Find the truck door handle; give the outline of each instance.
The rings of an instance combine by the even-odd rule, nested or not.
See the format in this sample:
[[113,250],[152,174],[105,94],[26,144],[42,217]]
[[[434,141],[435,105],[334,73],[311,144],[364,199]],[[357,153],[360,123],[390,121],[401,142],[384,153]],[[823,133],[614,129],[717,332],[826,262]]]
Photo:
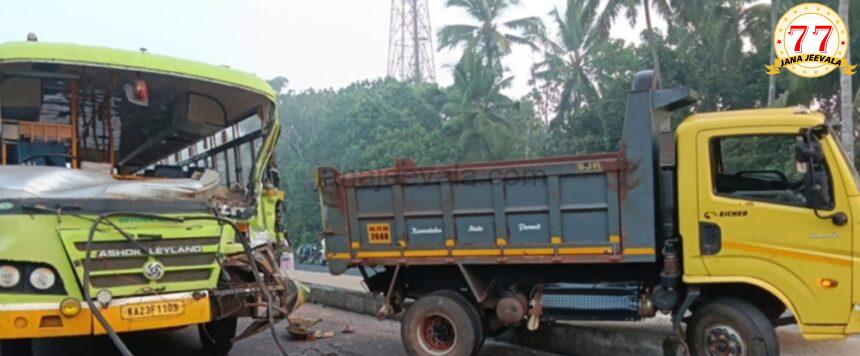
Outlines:
[[722,245],[721,236],[721,230],[719,226],[713,223],[707,222],[700,222],[700,253],[703,255],[717,255],[721,250]]

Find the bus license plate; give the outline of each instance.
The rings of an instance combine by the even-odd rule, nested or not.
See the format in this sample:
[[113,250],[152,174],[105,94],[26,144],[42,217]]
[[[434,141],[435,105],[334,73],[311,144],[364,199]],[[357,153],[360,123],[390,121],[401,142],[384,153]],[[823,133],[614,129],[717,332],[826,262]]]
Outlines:
[[142,304],[136,304],[124,306],[121,307],[121,317],[126,320],[136,320],[180,315],[184,313],[184,303],[177,301],[175,302],[162,302]]

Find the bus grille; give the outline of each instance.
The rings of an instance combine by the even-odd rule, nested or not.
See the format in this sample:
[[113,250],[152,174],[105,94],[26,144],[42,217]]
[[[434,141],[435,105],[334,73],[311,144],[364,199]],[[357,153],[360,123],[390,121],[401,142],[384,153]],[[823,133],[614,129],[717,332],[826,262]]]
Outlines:
[[[150,256],[145,255],[133,244],[127,241],[106,241],[94,242],[90,254],[90,283],[92,288],[110,288],[136,286],[150,286],[169,283],[198,282],[209,280],[217,266],[217,251],[220,237],[199,237],[192,238],[155,239],[138,241],[139,245],[148,251]],[[143,266],[151,259],[161,262],[165,269],[164,277],[152,282],[143,275]],[[81,257],[77,264],[82,272],[87,242],[75,242],[74,246]]]

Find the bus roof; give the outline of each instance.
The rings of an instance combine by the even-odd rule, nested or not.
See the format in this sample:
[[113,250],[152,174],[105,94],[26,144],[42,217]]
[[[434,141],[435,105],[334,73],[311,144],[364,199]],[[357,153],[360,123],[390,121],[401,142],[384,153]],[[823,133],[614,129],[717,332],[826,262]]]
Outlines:
[[9,42],[0,44],[0,64],[18,62],[50,62],[88,66],[111,67],[122,69],[157,73],[180,76],[210,81],[229,86],[238,87],[265,95],[271,102],[276,102],[276,94],[268,83],[255,75],[223,66],[214,65],[161,55],[152,54],[141,51],[131,51],[92,46],[58,43],[28,42]]

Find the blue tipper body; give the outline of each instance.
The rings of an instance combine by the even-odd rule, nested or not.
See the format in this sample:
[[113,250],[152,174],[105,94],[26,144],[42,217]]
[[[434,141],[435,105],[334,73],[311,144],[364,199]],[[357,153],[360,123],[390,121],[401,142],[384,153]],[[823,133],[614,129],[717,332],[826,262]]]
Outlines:
[[[398,161],[393,168],[340,175],[335,168],[321,167],[317,173],[323,219],[323,237],[331,272],[337,275],[356,265],[437,264],[500,264],[656,262],[658,251],[660,166],[674,165],[674,150],[669,132],[670,111],[690,103],[694,94],[689,89],[651,90],[650,85],[638,77],[630,96],[619,152],[572,156],[428,167],[417,167],[409,160]],[[670,144],[661,147],[661,138]]]

